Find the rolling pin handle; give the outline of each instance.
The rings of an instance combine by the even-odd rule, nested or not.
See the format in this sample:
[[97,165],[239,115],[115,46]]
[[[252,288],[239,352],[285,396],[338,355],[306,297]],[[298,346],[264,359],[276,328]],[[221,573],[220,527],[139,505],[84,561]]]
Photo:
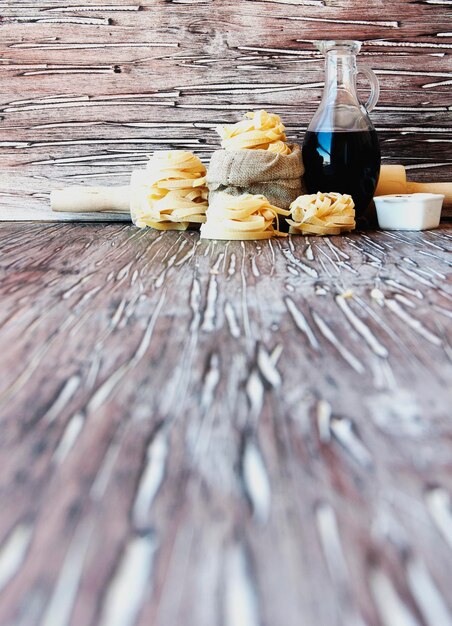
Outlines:
[[62,212],[78,212],[82,213],[99,212],[130,213],[130,190],[129,186],[115,187],[90,187],[74,186],[51,191],[51,207],[53,211]]
[[444,205],[448,206],[452,205],[452,182],[429,182],[425,183],[419,182],[407,182],[407,193],[423,193],[444,194]]

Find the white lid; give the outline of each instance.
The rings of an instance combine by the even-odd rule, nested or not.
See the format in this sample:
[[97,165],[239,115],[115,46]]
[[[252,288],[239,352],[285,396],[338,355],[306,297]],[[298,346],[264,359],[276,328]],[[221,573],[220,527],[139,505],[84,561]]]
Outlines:
[[438,199],[445,199],[445,194],[427,193],[413,193],[411,194],[392,194],[377,196],[374,200],[389,202],[395,202],[400,203],[404,201],[407,203],[414,200],[423,201],[421,200]]

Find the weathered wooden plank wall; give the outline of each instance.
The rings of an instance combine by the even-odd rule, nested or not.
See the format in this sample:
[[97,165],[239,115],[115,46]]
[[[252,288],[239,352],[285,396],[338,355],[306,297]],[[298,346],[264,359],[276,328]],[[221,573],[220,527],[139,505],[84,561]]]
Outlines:
[[318,104],[322,85],[322,64],[310,41],[320,38],[358,38],[365,42],[361,60],[374,68],[382,83],[381,99],[372,117],[381,135],[384,161],[404,162],[418,179],[452,179],[450,148],[452,64],[451,2],[447,0],[261,0],[180,0],[166,1],[110,0],[108,5],[97,0],[71,0],[70,4],[55,0],[4,1],[0,1],[1,26],[0,31],[1,82],[0,86],[1,132],[0,216],[10,209],[35,208],[37,218],[48,205],[48,188],[70,183],[124,183],[131,168],[142,165],[151,149],[173,147],[193,149],[205,160],[218,144],[213,128],[217,123],[232,121],[249,108],[264,107],[279,112],[287,123],[291,138],[300,139]]

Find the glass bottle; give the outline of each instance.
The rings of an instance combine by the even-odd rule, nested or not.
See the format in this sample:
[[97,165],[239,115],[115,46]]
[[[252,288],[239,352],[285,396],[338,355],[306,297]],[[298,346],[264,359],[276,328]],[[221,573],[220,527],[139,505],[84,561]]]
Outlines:
[[[317,47],[325,56],[325,84],[322,99],[305,135],[302,150],[305,169],[304,179],[308,193],[316,193],[317,191],[347,193],[354,199],[357,216],[362,215],[371,201],[378,181],[381,160],[378,138],[368,114],[374,108],[379,96],[379,85],[378,80],[372,70],[365,68],[357,70],[356,57],[361,47],[361,43],[357,41],[320,41],[315,43]],[[365,105],[360,102],[357,94],[356,79],[358,72],[365,74],[369,79],[371,87],[370,97]]]

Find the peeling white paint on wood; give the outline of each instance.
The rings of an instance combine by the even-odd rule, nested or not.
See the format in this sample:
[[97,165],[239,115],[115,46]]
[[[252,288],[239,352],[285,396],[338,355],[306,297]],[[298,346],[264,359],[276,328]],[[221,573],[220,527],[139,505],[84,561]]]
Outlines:
[[135,536],[128,542],[114,577],[107,591],[99,625],[104,626],[133,626],[136,621],[145,593],[150,591],[152,569],[154,556],[157,547],[153,535]]
[[372,573],[370,581],[372,590],[383,626],[393,626],[397,623],[397,626],[420,626],[420,622],[416,618],[397,593],[391,581],[386,574],[380,570],[376,570]]
[[9,534],[0,546],[0,593],[20,570],[25,560],[32,536],[32,528],[31,524],[25,523],[19,523],[11,530]]

